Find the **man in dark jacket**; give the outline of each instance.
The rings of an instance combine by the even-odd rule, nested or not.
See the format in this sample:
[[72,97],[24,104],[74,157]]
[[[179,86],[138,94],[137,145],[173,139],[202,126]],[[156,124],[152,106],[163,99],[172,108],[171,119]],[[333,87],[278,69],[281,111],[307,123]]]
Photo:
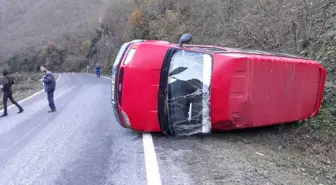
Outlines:
[[2,71],[3,77],[2,89],[3,93],[3,103],[4,111],[2,116],[0,116],[0,117],[4,117],[8,115],[7,110],[7,103],[8,99],[15,105],[19,108],[19,110],[18,114],[23,112],[24,110],[14,99],[12,93],[12,88],[11,88],[14,83],[14,79],[9,76],[8,75],[8,71],[6,70],[4,70]]
[[52,72],[48,71],[49,70],[45,67],[47,66],[42,65],[40,68],[42,72],[45,72],[45,74],[42,80],[43,84],[44,82],[44,87],[45,91],[47,94],[49,106],[51,110],[47,112],[50,112],[48,113],[54,112],[56,111],[56,107],[54,101],[54,92],[56,89],[56,81],[54,76]]

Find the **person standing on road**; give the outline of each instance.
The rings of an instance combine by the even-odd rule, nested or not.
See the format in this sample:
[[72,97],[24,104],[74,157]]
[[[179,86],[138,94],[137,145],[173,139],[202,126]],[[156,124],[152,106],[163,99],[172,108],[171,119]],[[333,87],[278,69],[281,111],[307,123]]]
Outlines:
[[7,110],[7,103],[8,99],[16,106],[20,109],[19,110],[18,114],[22,113],[24,110],[15,100],[13,97],[12,92],[12,88],[11,88],[14,83],[14,79],[9,76],[8,77],[8,72],[5,68],[2,72],[3,76],[3,82],[1,86],[3,93],[3,104],[4,110],[3,115],[0,116],[0,117],[4,117],[8,115]]
[[50,109],[49,113],[55,112],[56,111],[56,107],[54,101],[54,92],[56,89],[56,81],[54,76],[53,73],[48,70],[45,65],[42,65],[40,68],[41,71],[45,73],[44,78],[43,76],[42,83],[43,81],[45,91],[47,94],[48,101]]
[[99,63],[97,63],[96,66],[96,74],[99,79],[100,77],[100,75],[101,67]]

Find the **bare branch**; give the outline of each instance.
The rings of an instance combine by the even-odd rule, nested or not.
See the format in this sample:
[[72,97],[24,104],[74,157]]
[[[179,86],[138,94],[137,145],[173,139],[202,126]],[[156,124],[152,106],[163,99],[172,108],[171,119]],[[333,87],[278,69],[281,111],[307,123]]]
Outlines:
[[255,35],[254,37],[253,33],[250,32],[245,25],[241,22],[238,23],[241,24],[246,32],[247,32],[250,37],[250,39],[251,39],[261,47],[265,50],[266,50],[266,47],[259,42],[258,42],[256,38],[255,40]]

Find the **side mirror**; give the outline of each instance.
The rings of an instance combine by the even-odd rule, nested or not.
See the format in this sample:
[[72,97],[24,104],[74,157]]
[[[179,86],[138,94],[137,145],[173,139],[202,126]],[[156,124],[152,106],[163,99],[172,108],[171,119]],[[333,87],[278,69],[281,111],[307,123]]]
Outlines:
[[192,41],[192,35],[187,33],[182,35],[178,44],[179,47],[182,47],[183,44],[188,43]]

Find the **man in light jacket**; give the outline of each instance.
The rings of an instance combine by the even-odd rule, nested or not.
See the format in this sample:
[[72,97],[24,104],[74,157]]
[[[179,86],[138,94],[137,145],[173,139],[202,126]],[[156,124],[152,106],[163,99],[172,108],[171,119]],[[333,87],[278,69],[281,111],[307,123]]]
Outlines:
[[15,100],[13,97],[12,92],[12,85],[14,85],[14,81],[12,77],[8,76],[8,72],[5,68],[2,72],[3,76],[3,82],[1,86],[3,93],[3,104],[4,110],[3,115],[0,116],[0,117],[4,117],[8,115],[7,110],[7,103],[8,99],[16,106],[17,106],[19,110],[18,114],[23,112],[24,110]]
[[45,65],[42,65],[40,68],[41,71],[45,73],[44,78],[43,76],[42,82],[44,83],[44,87],[46,94],[47,92],[48,101],[50,109],[49,113],[55,112],[56,111],[56,107],[54,101],[54,93],[56,89],[56,81],[54,76],[53,73],[48,70]]

